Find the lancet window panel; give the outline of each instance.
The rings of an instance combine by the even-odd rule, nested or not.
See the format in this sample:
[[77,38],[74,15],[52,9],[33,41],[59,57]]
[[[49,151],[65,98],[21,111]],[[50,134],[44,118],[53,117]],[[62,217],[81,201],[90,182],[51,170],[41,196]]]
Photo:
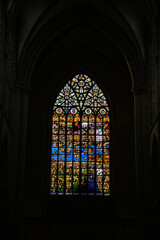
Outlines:
[[52,126],[51,162],[51,176],[50,195],[103,195],[107,196],[110,195],[110,120],[109,107],[106,98],[98,85],[85,74],[78,74],[73,79],[68,82],[60,92],[53,107]]

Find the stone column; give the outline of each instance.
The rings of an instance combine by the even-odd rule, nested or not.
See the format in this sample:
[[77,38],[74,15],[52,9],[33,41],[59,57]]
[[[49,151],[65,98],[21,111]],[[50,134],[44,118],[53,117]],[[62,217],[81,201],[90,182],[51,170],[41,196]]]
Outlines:
[[139,219],[143,219],[146,208],[147,201],[148,183],[147,175],[148,165],[149,148],[148,127],[148,116],[149,112],[148,105],[148,92],[146,88],[142,87],[143,88],[138,88],[133,90],[134,94],[134,101],[135,123],[135,153],[136,169],[137,193],[138,215]]
[[12,137],[10,145],[9,168],[9,181],[8,179],[9,186],[8,193],[9,197],[8,206],[8,224],[11,228],[14,235],[16,232],[21,215],[22,217],[23,205],[24,184],[25,170],[26,147],[27,131],[27,124],[28,102],[28,90],[24,89],[14,89],[12,93],[12,102],[11,106],[12,110],[11,116],[13,133],[12,132]]

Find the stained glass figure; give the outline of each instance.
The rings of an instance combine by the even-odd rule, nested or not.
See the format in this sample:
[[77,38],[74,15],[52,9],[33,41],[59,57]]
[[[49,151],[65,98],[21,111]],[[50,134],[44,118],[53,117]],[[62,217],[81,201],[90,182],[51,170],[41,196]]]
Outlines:
[[104,195],[110,195],[110,124],[109,107],[106,98],[98,85],[85,74],[78,74],[71,80],[70,80],[60,92],[56,100],[53,108],[52,125],[52,135],[51,158],[51,180],[50,195]]

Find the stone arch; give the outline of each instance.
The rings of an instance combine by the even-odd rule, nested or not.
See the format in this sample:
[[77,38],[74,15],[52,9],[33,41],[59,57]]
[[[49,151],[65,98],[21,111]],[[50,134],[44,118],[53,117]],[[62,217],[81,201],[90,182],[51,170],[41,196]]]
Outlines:
[[[37,208],[41,209],[44,202],[51,201],[48,199],[49,189],[49,185],[48,180],[50,176],[50,143],[51,135],[48,134],[51,128],[50,115],[50,104],[54,93],[58,91],[66,80],[67,81],[69,75],[79,71],[83,57],[80,53],[82,49],[80,49],[76,51],[70,52],[70,62],[66,62],[66,57],[64,52],[61,56],[57,56],[55,60],[48,63],[43,67],[39,73],[33,76],[34,84],[32,81],[32,90],[29,96],[28,122],[27,139],[27,151],[25,175],[26,182],[25,195],[25,208],[27,214],[35,215],[40,210],[36,210]],[[134,173],[129,171],[134,169],[134,156],[133,121],[133,98],[131,90],[131,85],[130,76],[127,68],[124,68],[124,74],[118,67],[108,60],[103,64],[105,56],[99,54],[99,52],[87,48],[89,51],[85,64],[81,69],[86,69],[98,79],[103,86],[103,90],[107,91],[112,104],[112,116],[113,120],[112,129],[112,139],[114,139],[112,145],[114,146],[115,150],[112,155],[113,160],[112,169],[114,169],[112,172],[112,186],[114,197],[121,189],[118,184],[122,185],[125,190],[122,195],[121,204],[126,201],[125,194],[129,197],[129,191],[132,190],[132,196],[135,196],[133,192],[135,191],[135,182],[125,181],[124,178],[134,177]],[[57,205],[52,203],[48,204],[51,208],[50,214],[55,211],[55,217],[58,214],[56,209],[52,210]],[[125,174],[121,175],[118,172],[119,167],[122,171],[122,167],[126,169]],[[123,113],[122,121],[118,121],[118,115]],[[80,56],[77,63],[74,61],[76,54]],[[125,86],[123,90],[119,91],[121,84]],[[127,143],[127,152],[124,157],[122,152],[125,152],[126,146]],[[133,197],[129,202],[134,204],[135,198]],[[132,168],[128,171],[128,164],[132,164]],[[119,214],[125,214],[124,208]],[[121,160],[125,164],[120,164]],[[40,112],[40,121],[38,120]],[[108,80],[112,78],[112,82]],[[107,205],[105,210],[107,213]],[[111,207],[108,211],[112,211]],[[123,136],[120,132],[123,131]],[[36,186],[37,191],[34,190]],[[107,62],[107,68],[105,67]],[[128,139],[130,140],[128,144]]]
[[[139,44],[137,39],[132,30],[124,20],[120,13],[118,15],[121,20],[119,26],[117,19],[115,20],[110,16],[104,14],[102,10],[97,10],[97,14],[101,18],[98,23],[93,22],[93,18],[88,16],[85,12],[83,17],[78,17],[74,10],[80,5],[71,7],[60,14],[52,19],[49,19],[44,23],[43,14],[36,24],[31,30],[26,40],[23,48],[19,57],[18,77],[16,83],[17,87],[19,86],[30,87],[30,83],[32,74],[36,63],[43,53],[47,46],[56,45],[57,41],[61,41],[61,36],[65,36],[66,32],[70,32],[74,29],[75,25],[73,21],[76,17],[76,25],[83,29],[83,25],[88,25],[92,26],[98,35],[100,33],[114,43],[116,49],[120,49],[117,51],[121,51],[121,55],[123,56],[130,71],[131,76],[132,80],[132,87],[137,88],[142,85],[144,86],[143,79],[143,58]],[[58,19],[61,18],[61,14],[63,14],[63,19],[61,20],[61,26],[58,25]],[[111,7],[112,13],[113,11],[115,15],[115,8]],[[87,12],[88,7],[91,8],[93,7],[89,6],[85,7]],[[62,20],[68,18],[67,23]],[[48,29],[48,25],[53,26]],[[102,24],[103,20],[106,24]],[[27,63],[29,59],[30,64]],[[127,28],[128,32],[124,29]],[[45,13],[44,17],[46,17]],[[109,27],[112,26],[112,28]]]

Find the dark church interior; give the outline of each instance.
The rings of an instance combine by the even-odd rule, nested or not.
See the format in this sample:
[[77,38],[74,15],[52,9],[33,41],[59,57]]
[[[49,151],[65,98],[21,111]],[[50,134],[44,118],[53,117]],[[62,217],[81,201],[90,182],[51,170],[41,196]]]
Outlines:
[[[0,224],[0,239],[23,240],[136,240],[160,240],[160,142],[160,16],[160,2],[155,0],[32,0],[0,0]],[[50,194],[51,162],[52,113],[56,98],[67,82],[78,74],[86,74],[98,84],[107,98],[110,108],[110,194],[106,196],[83,194]]]

